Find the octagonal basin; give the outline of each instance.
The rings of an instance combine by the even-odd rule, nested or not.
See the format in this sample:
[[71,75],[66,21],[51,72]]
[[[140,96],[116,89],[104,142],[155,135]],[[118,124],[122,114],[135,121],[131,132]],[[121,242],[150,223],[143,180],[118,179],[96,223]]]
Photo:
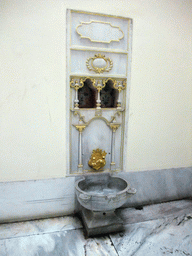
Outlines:
[[136,193],[136,189],[130,187],[126,180],[122,178],[117,177],[113,177],[109,175],[94,175],[78,180],[76,183],[75,188],[78,202],[84,207],[89,210],[94,211],[104,212],[109,211],[113,211],[117,208],[121,207],[126,201],[130,197]]

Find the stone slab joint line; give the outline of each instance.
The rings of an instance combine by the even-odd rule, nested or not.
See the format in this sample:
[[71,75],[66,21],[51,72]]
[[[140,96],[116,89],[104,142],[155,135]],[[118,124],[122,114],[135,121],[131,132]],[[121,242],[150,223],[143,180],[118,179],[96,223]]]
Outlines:
[[119,256],[118,252],[111,238],[110,234],[109,233],[109,237],[111,244],[114,248],[117,255],[118,256]]
[[62,233],[74,230],[78,230],[83,228],[78,227],[78,228],[69,229],[67,230],[51,231],[40,232],[38,233],[26,235],[17,236],[2,238],[0,238],[0,241],[11,239],[15,239],[20,238],[29,237],[43,235],[49,234]]

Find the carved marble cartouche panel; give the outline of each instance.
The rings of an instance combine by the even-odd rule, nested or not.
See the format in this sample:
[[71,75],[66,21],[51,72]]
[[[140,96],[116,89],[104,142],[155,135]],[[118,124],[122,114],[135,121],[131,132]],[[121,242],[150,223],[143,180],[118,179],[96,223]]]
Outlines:
[[[110,22],[106,22],[98,20],[92,20],[88,22],[81,22],[81,24],[77,26],[76,31],[78,35],[82,38],[84,38],[88,39],[92,42],[101,43],[105,43],[109,44],[113,41],[119,42],[124,36],[124,34],[120,27],[112,25]],[[105,31],[105,40],[103,37],[101,33],[101,31]]]

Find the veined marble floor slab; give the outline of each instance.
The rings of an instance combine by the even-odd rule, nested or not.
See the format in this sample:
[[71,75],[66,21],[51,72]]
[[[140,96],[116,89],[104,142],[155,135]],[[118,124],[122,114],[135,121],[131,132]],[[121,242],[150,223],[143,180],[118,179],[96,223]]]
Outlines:
[[112,256],[157,256],[161,255],[182,256],[192,256],[192,201],[188,200],[181,200],[162,204],[147,206],[140,210],[132,209],[122,209],[118,210],[118,214],[122,217],[125,223],[125,231],[117,234],[110,234],[105,236],[85,239],[81,223],[77,217],[66,216],[65,217],[5,224],[0,225],[0,256],[85,256],[105,255]]
[[167,218],[159,220],[148,221],[140,223],[130,224],[126,225],[126,228],[124,233],[114,235],[110,235],[112,241],[117,251],[119,256],[152,256],[171,255],[192,256],[192,215],[187,215],[179,217],[171,218]]

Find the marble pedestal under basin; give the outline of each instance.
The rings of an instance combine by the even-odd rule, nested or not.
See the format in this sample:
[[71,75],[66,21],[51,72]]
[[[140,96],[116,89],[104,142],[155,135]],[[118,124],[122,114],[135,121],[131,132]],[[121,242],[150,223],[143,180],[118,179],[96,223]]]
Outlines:
[[81,216],[88,236],[113,232],[121,231],[123,228],[123,222],[120,218],[115,215],[115,210],[123,205],[127,200],[130,197],[136,193],[136,189],[130,187],[126,180],[121,178],[112,176],[109,174],[99,174],[97,175],[89,175],[77,181],[75,187],[77,199],[81,207]]

